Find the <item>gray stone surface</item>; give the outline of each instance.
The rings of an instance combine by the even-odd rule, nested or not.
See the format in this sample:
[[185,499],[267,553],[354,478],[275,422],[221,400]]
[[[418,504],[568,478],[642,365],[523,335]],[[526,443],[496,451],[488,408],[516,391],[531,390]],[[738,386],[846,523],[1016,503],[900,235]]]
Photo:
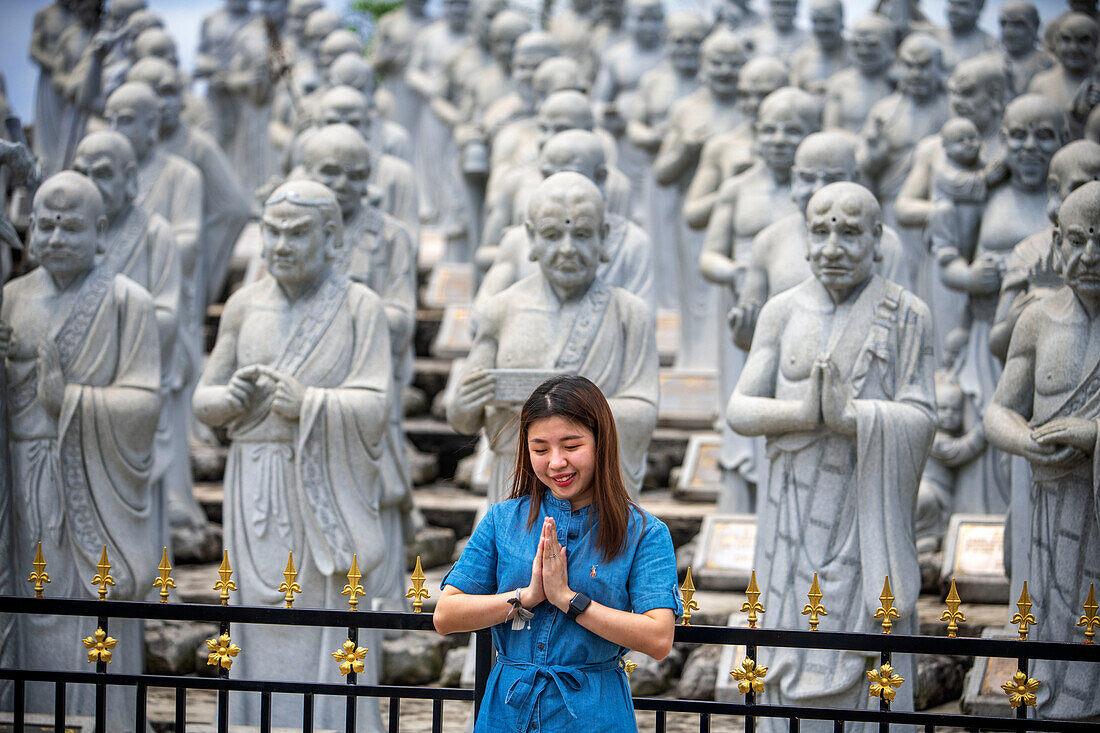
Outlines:
[[456,643],[455,638],[426,632],[408,632],[399,638],[382,642],[383,668],[381,680],[383,684],[410,685],[428,684],[438,679],[443,669],[444,656]]
[[407,543],[405,547],[405,567],[410,572],[414,569],[416,557],[420,556],[423,568],[431,568],[451,563],[455,544],[455,534],[453,529],[428,526],[424,526],[417,531],[411,542]]
[[[217,636],[219,632],[217,624],[167,620],[169,621],[147,621],[145,628],[145,672],[149,674],[168,675],[187,675],[196,671],[196,651],[200,646],[205,649],[205,640]],[[207,658],[203,657],[204,665]]]
[[676,688],[677,697],[696,700],[713,700],[715,695],[715,683],[718,666],[723,647],[712,645],[703,645],[691,652],[688,656]]

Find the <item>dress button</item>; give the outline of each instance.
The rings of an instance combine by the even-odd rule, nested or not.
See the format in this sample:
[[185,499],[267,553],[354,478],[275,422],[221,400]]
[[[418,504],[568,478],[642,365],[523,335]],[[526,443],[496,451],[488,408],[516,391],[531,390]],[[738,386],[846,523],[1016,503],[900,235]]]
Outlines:
[[544,649],[544,643],[539,643],[537,644],[537,648],[540,652],[541,651]]

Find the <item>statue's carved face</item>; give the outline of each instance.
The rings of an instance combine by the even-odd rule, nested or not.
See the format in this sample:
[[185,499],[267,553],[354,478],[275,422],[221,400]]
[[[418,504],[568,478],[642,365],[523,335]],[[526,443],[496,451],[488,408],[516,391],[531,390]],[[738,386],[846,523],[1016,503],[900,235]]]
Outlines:
[[840,7],[829,6],[813,7],[811,13],[811,27],[813,35],[822,43],[826,45],[834,45],[842,38],[843,30],[843,14]]
[[912,97],[919,99],[925,99],[934,94],[941,81],[943,71],[942,66],[942,60],[939,55],[928,48],[921,45],[914,44],[910,46],[905,46],[899,51],[898,62],[900,72],[899,79],[899,87]]
[[293,287],[303,287],[319,281],[326,268],[330,253],[327,246],[322,214],[317,207],[297,205],[287,200],[265,206],[262,219],[263,257],[267,270],[281,285]]
[[1038,28],[1031,22],[1031,18],[1024,13],[1009,9],[1002,12],[999,21],[1001,32],[1001,41],[1006,50],[1011,54],[1022,54],[1034,48],[1037,38]]
[[532,243],[531,256],[537,261],[544,276],[551,285],[562,289],[573,290],[586,287],[594,278],[600,261],[603,236],[603,200],[567,196],[563,197],[544,198],[535,209],[533,218],[529,220]]
[[716,95],[724,98],[736,94],[739,74],[746,61],[744,53],[738,49],[728,48],[712,48],[704,51],[701,61],[701,73],[708,88]]
[[1091,68],[1097,47],[1097,27],[1092,21],[1085,18],[1078,19],[1074,18],[1061,23],[1055,39],[1054,48],[1055,53],[1060,61],[1068,70],[1082,74]]
[[89,178],[98,188],[103,199],[107,216],[114,217],[125,205],[131,201],[135,193],[133,183],[134,169],[123,167],[117,156],[104,152],[84,155],[78,147],[77,153],[72,165],[73,170]]
[[183,105],[181,84],[177,78],[171,78],[165,77],[159,81],[153,86],[161,102],[161,125],[173,130],[178,126],[182,112]]
[[369,161],[365,155],[357,156],[342,153],[334,149],[315,158],[308,156],[304,163],[306,175],[311,179],[326,186],[334,192],[342,212],[346,216],[352,214],[358,209],[367,192],[370,169]]
[[642,2],[635,2],[628,6],[628,20],[636,43],[645,48],[653,48],[660,42],[664,23],[664,14],[660,3]]
[[944,150],[950,160],[962,166],[971,166],[977,163],[980,152],[980,141],[977,129],[974,125],[967,122],[967,124],[955,124],[944,128],[941,136]]
[[69,280],[86,272],[94,266],[101,233],[97,227],[97,208],[92,201],[76,192],[53,191],[51,195],[39,196],[36,200],[33,211],[29,241],[30,252],[43,268],[57,279]]
[[1042,110],[1026,110],[1013,114],[1006,114],[1002,131],[1005,142],[1005,161],[1011,173],[1020,183],[1030,187],[1041,186],[1046,180],[1051,157],[1062,146],[1062,133],[1056,120],[1057,112],[1052,106],[1049,114]]
[[155,145],[159,134],[159,109],[145,109],[143,105],[124,103],[114,105],[108,104],[105,114],[109,129],[120,133],[129,139],[135,151],[139,158]]
[[980,15],[983,3],[979,0],[948,0],[947,4],[946,13],[950,28],[957,33],[968,32],[974,28]]
[[358,130],[362,130],[365,124],[368,115],[368,111],[365,105],[357,104],[327,104],[321,111],[323,125],[340,124],[346,124]]
[[949,107],[952,115],[969,119],[981,130],[989,129],[1000,118],[1002,111],[1002,100],[995,99],[990,89],[972,74],[955,72],[948,80],[948,89]]
[[810,199],[822,188],[832,183],[852,180],[854,171],[835,160],[822,156],[796,156],[796,162],[792,168],[791,183],[791,197],[800,212],[805,212]]
[[938,429],[950,434],[956,434],[961,430],[964,404],[964,394],[957,384],[936,380],[937,424]]
[[443,15],[451,29],[456,32],[461,31],[465,28],[469,11],[469,4],[467,0],[443,0]]
[[590,129],[591,124],[586,125],[582,124],[586,120],[582,120],[584,110],[572,110],[561,108],[563,109],[541,109],[537,119],[539,134],[538,142],[541,149],[550,138],[561,132],[574,129]]
[[773,0],[769,3],[770,17],[773,25],[777,28],[783,30],[787,30],[793,27],[795,18],[797,13],[797,0]]
[[755,125],[757,149],[768,168],[778,171],[787,171],[792,167],[798,145],[811,131],[806,123],[790,105],[768,109],[757,121]]
[[533,90],[534,77],[538,66],[549,57],[548,52],[543,49],[521,49],[514,50],[512,57],[512,69],[511,78],[521,90]]
[[737,91],[737,108],[749,121],[756,121],[760,105],[767,96],[786,84],[786,79],[774,78],[770,75],[758,74],[750,74],[743,71],[739,76]]
[[871,277],[880,239],[882,226],[871,216],[865,203],[855,196],[837,194],[824,198],[825,192],[810,199],[807,211],[809,261],[812,272],[828,291],[843,293],[849,292]]
[[670,24],[665,37],[665,45],[666,53],[676,70],[684,74],[693,74],[697,72],[700,64],[699,57],[701,44],[705,36],[705,30],[701,24]]
[[1094,299],[1100,295],[1100,214],[1094,207],[1080,206],[1072,206],[1068,203],[1061,208],[1055,239],[1061,263],[1061,276],[1066,285],[1080,296]]
[[884,34],[868,30],[861,30],[857,29],[853,33],[849,42],[849,49],[856,64],[864,74],[873,74],[887,67],[892,59],[893,53],[891,39]]

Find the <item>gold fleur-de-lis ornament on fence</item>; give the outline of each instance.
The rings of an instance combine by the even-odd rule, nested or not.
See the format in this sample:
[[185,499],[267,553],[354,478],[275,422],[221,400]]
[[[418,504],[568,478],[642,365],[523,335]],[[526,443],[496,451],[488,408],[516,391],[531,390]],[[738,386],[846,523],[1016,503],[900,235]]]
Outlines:
[[424,587],[426,579],[421,563],[421,558],[418,554],[416,558],[414,570],[411,578],[412,586],[406,592],[405,597],[412,599],[412,607],[413,613],[421,613],[423,608],[423,600],[430,597],[429,591]]
[[1085,628],[1085,644],[1093,644],[1097,626],[1100,625],[1100,616],[1096,615],[1100,607],[1097,603],[1094,589],[1094,585],[1090,583],[1089,591],[1083,607],[1085,611],[1085,615],[1081,616],[1076,625]]
[[680,589],[684,609],[681,623],[686,626],[690,626],[692,611],[697,611],[700,607],[698,603],[693,597],[696,591],[694,585],[690,566],[688,566],[686,573],[684,582]]
[[28,582],[34,583],[35,598],[43,598],[44,585],[51,582],[49,574],[45,572],[46,564],[43,556],[41,543],[40,540],[37,544],[36,554],[32,563],[34,570],[28,578]]
[[342,646],[342,649],[332,653],[332,657],[338,662],[341,676],[345,676],[352,672],[359,673],[363,673],[365,668],[363,660],[368,652],[367,648],[359,647],[350,639],[346,639]]
[[213,586],[213,590],[220,591],[219,597],[222,606],[227,606],[230,596],[230,591],[236,591],[237,587],[234,581],[231,579],[233,571],[229,561],[228,550],[224,550],[222,562],[218,569],[219,579]]
[[1011,619],[1011,624],[1018,624],[1019,640],[1027,640],[1029,631],[1029,625],[1037,623],[1036,618],[1030,611],[1033,605],[1028,593],[1027,581],[1024,581],[1020,597],[1017,603],[1018,611]]
[[88,651],[87,655],[89,663],[101,662],[110,663],[112,660],[112,650],[117,646],[117,640],[110,636],[100,627],[97,628],[93,635],[82,640],[84,646]]
[[805,605],[801,615],[809,615],[809,623],[811,631],[817,631],[820,620],[819,616],[829,615],[821,602],[823,595],[820,589],[818,575],[815,571],[809,592],[807,594],[810,603]]
[[91,585],[99,585],[98,592],[99,600],[105,600],[108,592],[107,586],[115,586],[115,580],[110,574],[111,565],[108,559],[107,552],[107,546],[103,545],[101,557],[96,567],[98,572],[91,581]]
[[746,694],[750,692],[763,693],[765,688],[763,680],[768,672],[768,668],[764,666],[758,666],[755,660],[747,658],[742,661],[741,666],[732,670],[729,674],[738,684],[738,690],[740,694]]
[[162,552],[162,558],[158,568],[159,577],[154,580],[153,585],[154,588],[159,588],[160,602],[167,603],[169,599],[169,589],[176,588],[176,584],[174,580],[171,576],[172,567],[167,556],[167,549],[165,545]]
[[341,594],[349,597],[348,601],[349,609],[353,611],[357,610],[358,600],[358,596],[366,594],[363,586],[359,584],[359,580],[363,577],[358,567],[357,559],[357,555],[353,554],[351,566],[348,572],[347,577],[349,582],[342,589]]
[[1037,697],[1035,693],[1041,685],[1040,681],[1030,678],[1022,671],[1018,670],[1008,682],[1004,683],[1001,687],[1009,697],[1010,708],[1016,709],[1021,705],[1037,706]]
[[906,681],[900,675],[896,674],[891,664],[884,664],[877,669],[873,669],[867,672],[868,679],[870,680],[869,697],[878,697],[888,702],[893,701],[897,689]]
[[233,644],[229,633],[222,633],[219,637],[206,640],[206,645],[209,652],[207,663],[208,666],[222,667],[230,671],[234,659],[242,650],[237,645]]
[[300,584],[295,581],[298,572],[295,567],[293,561],[293,554],[290,550],[288,558],[288,562],[283,572],[284,578],[284,582],[277,588],[278,592],[285,593],[284,599],[286,604],[286,608],[292,608],[295,593],[301,593],[302,590]]
[[952,578],[949,592],[945,600],[947,608],[941,615],[940,620],[948,623],[948,637],[953,638],[957,638],[958,624],[966,620],[964,613],[960,610],[961,600],[956,587],[955,579]]
[[882,624],[883,634],[890,634],[892,627],[892,619],[896,619],[900,618],[900,613],[897,608],[893,606],[895,598],[892,592],[889,581],[889,576],[886,575],[882,592],[879,598],[881,603],[880,607],[875,611],[874,619],[882,619],[881,626]]
[[747,621],[750,629],[757,629],[758,618],[757,614],[761,614],[765,613],[764,605],[759,601],[761,593],[758,587],[755,573],[752,569],[749,583],[746,592],[747,600],[742,604],[741,611],[748,613]]

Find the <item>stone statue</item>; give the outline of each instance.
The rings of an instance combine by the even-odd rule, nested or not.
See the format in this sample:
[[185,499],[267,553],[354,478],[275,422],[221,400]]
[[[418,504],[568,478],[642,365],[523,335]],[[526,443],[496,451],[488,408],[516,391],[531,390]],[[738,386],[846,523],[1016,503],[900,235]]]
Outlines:
[[197,278],[204,291],[196,294],[195,305],[198,309],[194,316],[202,319],[207,304],[214,301],[220,294],[226,278],[232,251],[250,215],[252,207],[249,197],[244,193],[228,160],[214,139],[201,131],[192,129],[181,121],[182,99],[182,80],[178,70],[160,59],[147,58],[136,62],[127,75],[127,81],[145,82],[155,91],[161,102],[159,130],[161,150],[191,162],[202,174],[202,230],[201,273]]
[[62,164],[58,159],[60,152],[57,148],[62,144],[66,133],[62,126],[66,105],[63,92],[54,76],[63,62],[63,55],[59,40],[68,27],[79,22],[73,13],[78,0],[57,0],[35,13],[30,45],[30,57],[39,67],[39,76],[36,89],[35,114],[35,152],[45,170],[54,171],[61,168]]
[[848,49],[843,35],[844,29],[843,5],[840,0],[813,0],[810,10],[812,41],[795,51],[790,57],[791,73],[791,83],[815,94],[825,95],[828,79],[848,67],[850,63]]
[[1093,70],[1097,47],[1098,33],[1096,20],[1080,13],[1071,13],[1058,23],[1053,50],[1058,63],[1047,70],[1036,73],[1032,78],[1027,88],[1027,92],[1045,95],[1062,108],[1068,111],[1079,86],[1088,80]]
[[[500,84],[507,81],[507,76],[494,61],[492,35],[492,25],[496,17],[507,6],[503,0],[480,0],[471,4],[467,26],[470,35],[465,42],[455,47],[442,62],[443,81],[438,91],[430,102],[436,113],[451,129],[465,120],[468,86],[478,84],[477,73],[489,70],[492,85],[499,88]],[[502,53],[507,52],[507,62],[510,63],[515,38],[506,48],[499,48]],[[523,17],[524,30],[517,35],[530,30],[530,23]],[[479,117],[484,111],[484,105],[475,110]],[[506,18],[505,25],[510,25]]]
[[[658,184],[675,188],[679,196],[677,211],[682,210],[687,188],[691,181],[702,149],[708,138],[735,127],[742,119],[737,104],[737,84],[739,71],[746,61],[747,53],[744,42],[724,25],[719,25],[701,45],[700,87],[671,105],[668,115],[668,130],[654,161],[654,174]],[[680,301],[680,346],[676,366],[690,369],[714,369],[717,362],[716,345],[712,339],[717,327],[715,320],[717,313],[713,292],[700,278],[696,264],[703,240],[702,233],[691,229],[678,217],[681,222],[671,243],[677,253]]]
[[[121,600],[143,600],[152,585],[160,528],[149,485],[153,462],[153,442],[158,416],[161,363],[155,305],[148,292],[126,277],[96,264],[96,255],[103,252],[106,223],[104,202],[94,184],[78,173],[62,172],[45,181],[35,195],[30,223],[29,250],[41,267],[4,285],[0,327],[0,356],[5,357],[9,394],[9,443],[15,487],[13,506],[16,554],[9,562],[21,570],[30,566],[39,540],[52,577],[50,591],[54,596],[93,600],[97,587],[89,584],[106,545],[115,583],[108,597]],[[94,619],[21,613],[17,619],[18,668],[87,669],[87,654],[78,641],[95,629]],[[107,726],[111,731],[132,729],[133,696],[111,687],[108,692]],[[112,618],[110,633],[124,650],[142,649],[143,621]],[[28,682],[25,699],[27,713],[53,712],[51,686]],[[66,694],[68,714],[92,715],[95,693],[91,687],[77,685]],[[115,656],[113,672],[136,674],[142,670],[142,655],[126,653]],[[16,590],[26,595],[32,588],[21,582]]]
[[683,217],[686,224],[693,229],[706,229],[722,182],[750,168],[756,161],[754,130],[760,105],[767,96],[782,87],[789,85],[788,71],[784,63],[772,57],[756,57],[745,63],[738,75],[736,105],[743,119],[733,129],[713,135],[705,142],[699,155],[699,161],[684,198]]
[[680,197],[677,188],[658,185],[651,166],[669,127],[669,110],[674,103],[698,88],[699,52],[708,28],[699,15],[687,11],[671,14],[666,21],[664,62],[641,77],[634,113],[627,123],[626,134],[632,146],[645,154],[646,163],[642,168],[641,185],[636,207],[642,214],[640,218],[654,243],[656,302],[660,308],[678,309],[680,300],[675,248],[667,245],[676,241],[680,215]]
[[996,50],[998,45],[996,40],[978,27],[977,23],[986,0],[954,0],[946,6],[947,27],[941,30],[938,35],[943,47],[944,65],[951,70],[958,62],[975,57],[987,52]]
[[[1097,416],[1097,387],[1100,297],[1100,250],[1096,232],[1100,230],[1100,183],[1090,181],[1069,195],[1060,207],[1052,241],[1065,286],[1024,309],[1014,330],[1005,369],[985,416],[987,439],[998,448],[1026,458],[1032,467],[1029,516],[1030,532],[1026,573],[1037,618],[1049,620],[1034,627],[1035,638],[1045,641],[1074,642],[1080,632],[1073,626],[1090,583],[1100,585],[1100,575],[1093,560],[1100,554],[1100,521],[1097,510]],[[1100,683],[1100,670],[1093,664],[1034,660],[1029,672],[1046,683],[1038,691],[1038,717],[1093,720],[1100,716],[1100,701],[1093,692]]]
[[585,78],[590,82],[594,78],[599,65],[598,55],[593,53],[591,43],[595,28],[595,0],[570,0],[569,4],[555,13],[546,23],[546,29],[557,39],[563,54],[578,61]]
[[[604,218],[608,226],[603,243],[603,253],[596,274],[607,284],[625,289],[645,301],[652,309],[654,305],[654,288],[653,245],[648,234],[638,225],[605,205]],[[538,168],[540,175],[545,179],[557,173],[569,171],[580,173],[595,183],[606,201],[606,185],[608,174],[604,144],[599,136],[587,130],[573,129],[553,135],[542,147]],[[480,305],[517,281],[534,273],[538,266],[532,254],[531,239],[522,223],[505,231],[490,268],[486,273],[478,290],[474,305]],[[531,196],[539,189],[540,181],[531,189],[524,191],[516,206],[525,213]]]
[[313,73],[319,73],[322,67],[320,56],[320,47],[324,39],[330,34],[344,27],[344,22],[339,12],[321,6],[306,17],[302,30],[299,43],[296,49],[295,67],[294,74],[304,76]]
[[[968,295],[966,319],[968,338],[958,361],[958,383],[980,414],[990,402],[1002,367],[990,351],[989,341],[1007,260],[1018,242],[1046,228],[1047,191],[1045,186],[1051,156],[1065,141],[1065,115],[1052,101],[1039,95],[1028,94],[1018,97],[1006,107],[1002,125],[1008,181],[989,193],[975,239],[952,241],[947,227],[938,228],[945,236],[933,238],[934,252],[945,285]],[[980,459],[961,472],[956,500],[956,512],[1003,513],[1009,505],[1009,475],[1001,458],[994,450],[987,450]]]
[[827,81],[825,88],[825,103],[823,123],[825,129],[838,128],[857,133],[861,131],[873,106],[893,91],[889,74],[894,55],[894,26],[885,18],[876,14],[862,16],[853,26],[848,44],[853,62],[850,67],[840,70]]
[[[727,315],[735,344],[744,351],[749,350],[759,310],[766,301],[804,281],[813,274],[806,256],[809,234],[807,227],[806,210],[810,198],[826,185],[843,181],[857,182],[860,174],[858,163],[858,137],[838,130],[808,134],[797,147],[790,175],[790,194],[795,210],[762,229],[753,239],[742,286],[737,291],[737,305]],[[884,225],[880,243],[880,255],[875,261],[875,272],[911,291],[903,246],[897,232]]]
[[511,92],[498,99],[483,112],[482,127],[490,142],[490,147],[495,146],[496,136],[509,122],[532,116],[535,112],[541,97],[535,88],[535,76],[540,64],[559,55],[560,49],[555,38],[544,31],[532,31],[522,35],[516,42],[513,50]]
[[940,368],[935,374],[936,408],[936,431],[918,490],[915,520],[915,528],[918,550],[922,553],[940,551],[951,515],[955,509],[959,469],[979,457],[986,447],[983,422],[980,415],[971,415],[967,398],[950,370]]
[[490,53],[483,63],[468,71],[472,75],[463,79],[463,95],[461,117],[465,121],[480,125],[488,108],[496,101],[511,91],[512,64],[515,46],[519,38],[532,30],[530,22],[524,14],[516,10],[502,9],[507,3],[495,1],[489,4],[496,10],[488,26],[487,39]]
[[866,143],[865,171],[870,178],[879,201],[883,208],[886,223],[893,225],[898,222],[894,210],[894,202],[913,163],[913,153],[920,140],[939,131],[948,116],[947,99],[943,92],[944,66],[941,46],[930,34],[918,32],[907,36],[898,49],[899,78],[896,91],[875,104],[869,113],[862,133]]
[[[225,475],[224,544],[232,559],[239,590],[232,601],[243,605],[280,606],[284,596],[278,590],[288,553],[294,551],[299,583],[309,606],[339,608],[347,602],[340,592],[355,553],[364,576],[377,567],[388,550],[379,511],[383,493],[379,473],[393,393],[389,331],[384,303],[366,287],[335,273],[332,264],[343,245],[340,207],[333,192],[312,181],[293,180],[279,187],[265,203],[262,227],[267,275],[233,294],[226,304],[217,340],[194,396],[195,414],[208,425],[227,428],[231,444]],[[338,649],[346,636],[345,629],[301,629],[291,637],[277,627],[245,626],[234,631],[234,642],[251,652],[236,659],[241,677],[335,683],[340,680],[337,667],[318,650]],[[344,725],[344,700],[323,697],[315,704],[314,725],[330,728]],[[260,710],[259,695],[240,694],[229,710],[234,725],[256,725]],[[273,698],[272,725],[297,726],[301,720],[300,700]],[[383,731],[375,698],[359,700],[359,730]],[[370,632],[360,644],[379,649],[379,639]],[[369,667],[363,682],[373,684],[373,667]]]
[[381,78],[381,87],[391,94],[395,101],[395,120],[409,131],[416,130],[419,117],[420,100],[405,81],[405,72],[411,57],[413,38],[430,22],[425,13],[426,0],[411,0],[404,3],[398,8],[381,16],[376,22],[370,58],[374,68]]
[[222,149],[228,152],[239,116],[240,100],[227,91],[225,74],[235,53],[235,41],[239,33],[252,19],[247,0],[225,0],[224,7],[205,17],[202,22],[194,74],[197,79],[207,79],[207,97],[214,120],[215,138]]
[[[757,335],[725,415],[739,434],[768,437],[771,469],[760,508],[755,565],[762,592],[772,599],[765,622],[772,628],[797,628],[805,623],[801,589],[809,588],[816,571],[824,598],[833,602],[819,622],[824,630],[874,633],[884,575],[889,575],[900,617],[893,627],[902,634],[917,632],[916,602],[921,586],[912,518],[918,484],[934,433],[935,405],[930,319],[927,307],[912,294],[872,273],[882,227],[881,209],[869,191],[853,183],[833,183],[815,194],[808,205],[809,258],[814,277],[769,300],[761,310]],[[769,681],[761,700],[766,703],[877,709],[878,703],[867,695],[867,671],[878,666],[877,656],[859,652],[793,649],[762,649],[759,662],[769,667]],[[895,710],[912,709],[912,688],[901,687],[892,703]],[[906,655],[894,655],[893,666],[908,680],[915,669]],[[761,718],[767,730],[786,729],[786,721]]]
[[735,32],[745,32],[759,25],[763,20],[759,14],[749,6],[748,0],[720,0],[715,11],[715,23],[723,23],[731,30]]
[[999,22],[1001,30],[1000,47],[993,52],[1003,66],[1008,86],[1005,94],[1011,99],[1027,91],[1031,81],[1036,75],[1049,69],[1055,64],[1055,60],[1048,52],[1037,45],[1040,20],[1037,7],[1026,0],[1009,0],[999,9]]
[[749,29],[745,35],[746,39],[750,42],[754,55],[774,57],[788,62],[795,53],[809,41],[807,33],[794,24],[797,13],[798,0],[769,0],[766,20]]
[[[785,87],[768,96],[761,105],[756,126],[756,140],[760,155],[760,163],[722,184],[697,262],[703,278],[717,285],[717,303],[714,318],[717,327],[712,337],[718,342],[718,370],[720,397],[722,404],[729,400],[744,364],[745,354],[734,345],[727,328],[726,313],[737,303],[738,291],[743,287],[753,239],[762,229],[795,210],[791,196],[790,177],[796,149],[805,137],[820,128],[821,103],[817,97],[796,87]],[[752,510],[752,494],[748,486],[758,483],[763,461],[762,445],[734,434],[724,423],[719,427],[722,439],[718,461],[722,476],[723,511],[747,512]]]
[[641,299],[598,278],[597,272],[607,231],[601,194],[594,183],[580,174],[566,172],[549,177],[530,199],[525,225],[539,270],[489,299],[475,310],[476,339],[460,375],[459,387],[447,410],[448,422],[461,433],[472,434],[484,428],[493,452],[488,496],[491,503],[505,498],[515,454],[516,424],[513,420],[522,402],[495,403],[496,369],[527,369],[584,375],[596,383],[607,398],[616,419],[623,479],[636,498],[644,475],[646,453],[657,417],[658,367],[653,314]]
[[[401,389],[412,378],[409,354],[415,323],[416,297],[416,272],[413,246],[408,234],[400,222],[365,201],[372,157],[371,150],[358,132],[347,125],[331,125],[323,128],[309,140],[304,149],[303,168],[307,177],[329,187],[337,197],[344,225],[344,243],[333,261],[334,270],[354,281],[365,284],[382,299],[389,329],[394,381],[394,397],[379,468],[381,485],[380,514],[387,548],[401,548],[405,541],[403,524],[411,507],[411,480],[405,456]],[[405,610],[404,554],[392,550],[367,577],[376,608]]]
[[323,8],[324,4],[323,0],[290,0],[287,5],[285,21],[283,27],[285,37],[284,41],[288,51],[292,57],[299,55],[302,46],[306,21],[312,13]]
[[594,59],[593,76],[599,71],[601,58],[607,50],[628,39],[628,29],[624,23],[625,15],[625,0],[595,0],[596,13],[595,24],[588,36],[588,53]]

